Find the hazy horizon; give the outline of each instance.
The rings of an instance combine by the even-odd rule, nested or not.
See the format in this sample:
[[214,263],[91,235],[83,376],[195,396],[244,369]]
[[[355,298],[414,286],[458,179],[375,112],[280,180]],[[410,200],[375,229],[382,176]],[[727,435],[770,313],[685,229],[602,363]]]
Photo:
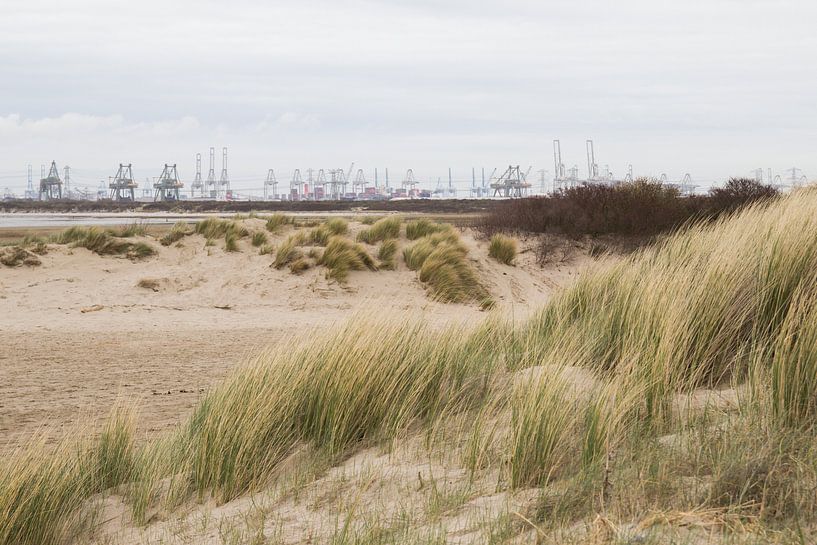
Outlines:
[[28,163],[37,181],[41,164],[71,165],[73,184],[92,187],[115,173],[119,162],[132,163],[137,180],[158,176],[164,163],[176,163],[187,187],[195,175],[195,153],[201,153],[206,178],[209,146],[216,147],[216,176],[221,171],[221,146],[229,147],[229,169],[234,189],[259,188],[269,167],[286,184],[295,168],[364,168],[368,178],[388,167],[391,182],[399,181],[410,167],[426,187],[446,178],[449,166],[460,184],[470,182],[471,168],[502,171],[508,164],[531,166],[534,184],[541,168],[553,175],[552,139],[560,138],[564,163],[586,172],[585,139],[595,140],[597,162],[622,177],[630,163],[636,175],[682,177],[686,172],[702,185],[768,168],[785,177],[784,169],[797,166],[811,179],[817,177],[817,160],[812,153],[817,132],[816,77],[810,69],[817,56],[817,5],[803,1],[619,2],[430,2],[426,1],[276,2],[142,2],[10,0],[0,19],[0,55],[4,84],[0,90],[0,189],[24,190]]

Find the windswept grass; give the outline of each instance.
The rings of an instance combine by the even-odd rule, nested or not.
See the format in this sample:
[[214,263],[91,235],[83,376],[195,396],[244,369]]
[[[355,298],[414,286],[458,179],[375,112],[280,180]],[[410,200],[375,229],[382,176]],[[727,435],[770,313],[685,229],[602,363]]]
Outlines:
[[266,233],[259,231],[253,233],[251,241],[253,247],[260,247],[267,243],[268,239]]
[[111,236],[123,238],[127,238],[143,236],[147,235],[147,228],[141,223],[135,222],[130,224],[116,229],[110,228],[106,230]]
[[377,271],[377,266],[372,258],[362,246],[354,243],[341,236],[334,236],[328,242],[326,248],[317,263],[328,268],[327,277],[342,283],[346,281],[350,271],[367,269]]
[[118,406],[113,409],[98,438],[92,445],[84,457],[83,462],[88,467],[82,472],[92,480],[91,487],[92,491],[101,492],[133,481],[136,474],[137,452],[135,435],[136,431],[136,420],[134,411]]
[[287,215],[279,213],[275,213],[268,218],[266,222],[266,229],[271,232],[274,233],[278,232],[283,226],[292,224],[294,222],[293,218]]
[[372,226],[359,232],[357,236],[357,241],[369,244],[375,244],[384,240],[394,238],[399,238],[402,220],[397,216],[390,216],[376,221]]
[[111,236],[108,232],[95,227],[82,227],[76,226],[68,229],[52,238],[53,242],[59,244],[70,244],[75,247],[82,247],[100,255],[123,255],[131,259],[139,259],[150,256],[156,253],[153,247],[144,242],[132,242]]
[[70,438],[49,446],[46,435],[40,436],[18,450],[10,457],[0,462],[0,544],[41,545],[61,543],[63,539],[81,529],[85,522],[82,518],[93,515],[80,509],[91,495],[131,481],[135,474],[135,461],[134,422],[132,413],[116,407],[96,440],[86,442]]
[[21,247],[38,255],[44,255],[48,253],[48,246],[47,248],[48,239],[38,236],[27,235],[23,239],[20,244]]
[[477,302],[484,307],[490,307],[493,303],[487,290],[482,284],[476,272],[468,261],[468,253],[467,249],[453,230],[448,230],[426,236],[403,250],[404,260],[409,268],[418,271],[420,281],[428,284],[434,297],[440,301],[459,303]]
[[758,354],[755,361],[757,375],[768,380],[770,399],[770,413],[779,425],[791,428],[813,428],[817,419],[817,318],[817,276],[813,280],[802,282],[791,296],[788,310],[777,334],[771,341],[769,347]]
[[160,243],[164,246],[168,246],[180,240],[186,236],[192,234],[193,230],[189,229],[188,224],[183,221],[179,221],[164,235],[160,239]]
[[289,263],[290,272],[294,274],[300,274],[312,267],[310,260],[302,256]]
[[409,240],[414,240],[435,233],[446,231],[451,229],[451,226],[447,224],[442,224],[433,222],[427,219],[422,218],[417,220],[410,221],[406,223],[406,238]]
[[517,244],[515,239],[500,234],[496,234],[491,237],[489,245],[489,249],[488,256],[505,265],[512,265],[517,253]]
[[578,412],[574,405],[575,400],[570,394],[568,384],[559,376],[539,375],[516,386],[510,403],[512,410],[510,444],[510,481],[513,487],[546,485],[550,480],[559,477],[559,469],[566,459],[573,458],[577,450],[578,424],[577,420]]
[[276,255],[273,264],[276,269],[280,269],[292,262],[303,256],[303,253],[298,246],[304,242],[304,238],[303,233],[298,233],[290,236],[277,248]]
[[341,218],[333,218],[326,222],[311,230],[307,236],[308,241],[319,246],[325,246],[331,237],[335,236],[344,235],[348,232],[348,222]]
[[195,233],[202,235],[207,239],[216,239],[223,238],[230,234],[237,238],[241,238],[249,236],[249,232],[247,228],[241,225],[235,221],[225,220],[218,218],[208,218],[195,224]]
[[327,221],[325,225],[328,231],[334,235],[343,235],[347,234],[348,230],[348,222],[341,218],[333,218]]
[[397,239],[389,239],[382,242],[378,250],[379,268],[382,269],[392,270],[396,268],[396,258],[398,247]]
[[297,441],[308,441],[335,456],[366,439],[393,437],[417,419],[430,422],[443,415],[477,405],[488,392],[471,381],[491,372],[492,364],[483,359],[488,338],[480,339],[451,332],[434,332],[418,324],[380,324],[365,318],[297,351],[269,353],[235,375],[206,399],[192,419],[193,471],[195,486],[201,490],[214,488],[230,498],[259,482],[290,450]]
[[225,251],[230,252],[236,252],[240,251],[238,244],[238,236],[233,232],[227,232],[225,235]]
[[65,443],[52,447],[46,446],[45,438],[40,438],[25,446],[0,462],[0,542],[4,545],[37,545],[59,543],[83,502],[91,493],[88,477],[81,472],[82,460],[73,447]]

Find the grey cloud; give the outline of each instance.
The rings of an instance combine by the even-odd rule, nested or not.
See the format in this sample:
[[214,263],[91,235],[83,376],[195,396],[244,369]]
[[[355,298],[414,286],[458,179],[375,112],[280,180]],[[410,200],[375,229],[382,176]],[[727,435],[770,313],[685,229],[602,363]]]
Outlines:
[[122,160],[132,160],[147,171],[169,159],[188,165],[209,146],[229,145],[236,179],[252,180],[272,166],[283,170],[352,162],[367,167],[415,168],[434,179],[451,164],[470,173],[470,166],[534,162],[537,168],[550,168],[550,140],[561,137],[573,163],[583,164],[584,138],[592,137],[612,169],[621,173],[630,161],[642,173],[691,172],[703,179],[721,178],[763,165],[780,169],[796,164],[817,178],[817,160],[811,155],[817,122],[817,77],[810,68],[817,59],[817,40],[811,28],[817,17],[817,6],[808,1],[531,1],[495,2],[411,0],[314,2],[242,0],[234,2],[72,0],[64,2],[6,0],[0,20],[0,105],[0,187],[12,176],[53,157],[76,165],[91,180]]

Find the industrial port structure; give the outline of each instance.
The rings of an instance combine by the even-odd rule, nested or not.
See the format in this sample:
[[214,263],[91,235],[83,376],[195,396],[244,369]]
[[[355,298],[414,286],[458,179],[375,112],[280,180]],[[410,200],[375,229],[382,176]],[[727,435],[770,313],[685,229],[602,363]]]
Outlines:
[[[181,178],[176,164],[166,163],[158,177],[146,180],[139,195],[137,191],[140,185],[134,177],[132,163],[121,163],[115,174],[99,184],[99,188],[95,193],[89,189],[70,188],[71,169],[65,165],[62,178],[56,162],[52,161],[48,173],[42,164],[38,191],[34,188],[31,164],[27,170],[27,187],[23,198],[31,200],[83,199],[90,200],[108,199],[119,202],[195,200],[242,200],[317,201],[458,198],[519,198],[534,194],[546,194],[585,184],[614,185],[634,181],[633,164],[628,164],[623,176],[615,176],[607,164],[599,165],[593,140],[585,141],[586,167],[580,170],[577,164],[566,166],[562,155],[561,140],[553,140],[553,173],[545,169],[537,169],[538,179],[530,179],[533,165],[524,170],[519,164],[493,170],[487,177],[483,167],[478,180],[476,169],[472,167],[470,180],[457,180],[460,187],[456,187],[449,167],[447,184],[437,177],[435,190],[429,189],[433,182],[429,180],[424,187],[409,167],[395,184],[390,183],[389,169],[384,169],[382,178],[376,167],[371,176],[353,163],[347,168],[296,168],[281,181],[273,168],[268,169],[265,177],[259,179],[261,195],[235,192],[231,187],[231,178],[227,168],[228,150],[223,146],[220,175],[216,177],[216,147],[209,147],[209,166],[207,177],[203,177],[201,152],[195,155],[195,173],[187,194],[181,193],[185,185]],[[806,183],[807,178],[800,168],[791,167],[782,175],[760,168],[750,171],[754,179],[780,188],[795,187]],[[683,195],[693,195],[699,186],[688,172],[679,179],[671,179],[663,172],[658,178],[660,182],[677,189]],[[3,194],[4,199],[18,198],[7,187]],[[464,190],[461,186],[469,181],[471,185]]]

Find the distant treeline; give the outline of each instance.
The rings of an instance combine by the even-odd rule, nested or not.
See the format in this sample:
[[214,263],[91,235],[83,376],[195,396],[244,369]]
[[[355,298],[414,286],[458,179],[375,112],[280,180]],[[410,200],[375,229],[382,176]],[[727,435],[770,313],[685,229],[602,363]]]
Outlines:
[[722,187],[714,188],[704,195],[682,196],[677,188],[663,184],[658,180],[641,178],[634,181],[613,186],[600,184],[587,184],[561,190],[547,196],[501,201],[487,212],[477,224],[479,231],[488,236],[501,232],[557,233],[570,236],[587,235],[626,235],[649,236],[671,231],[692,221],[715,218],[753,202],[775,199],[780,193],[775,187],[744,178],[732,178]]

